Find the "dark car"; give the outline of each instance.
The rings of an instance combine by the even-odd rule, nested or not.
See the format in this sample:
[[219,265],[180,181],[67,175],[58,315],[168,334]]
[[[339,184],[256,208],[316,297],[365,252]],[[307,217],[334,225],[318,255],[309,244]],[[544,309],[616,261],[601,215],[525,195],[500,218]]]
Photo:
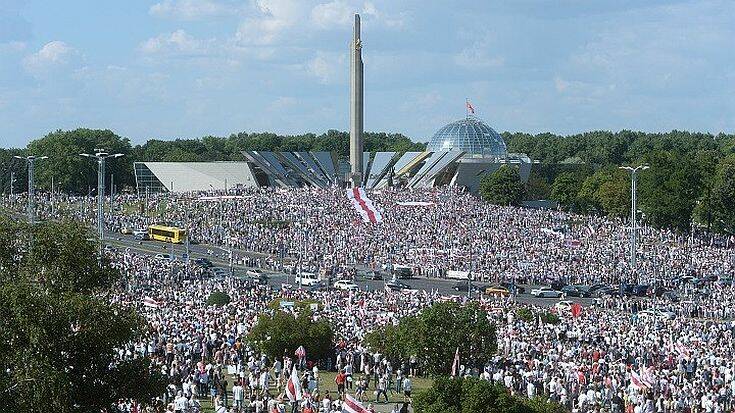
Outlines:
[[214,267],[212,263],[209,259],[201,257],[202,258],[197,258],[193,260],[195,264],[205,268],[209,268]]
[[526,291],[525,287],[520,286],[517,284],[509,282],[501,282],[500,285],[506,288],[513,293],[514,289],[516,294],[524,294]]
[[[453,285],[452,289],[458,292],[467,292],[468,290],[468,282],[466,281],[458,281]],[[472,291],[475,292],[482,292],[485,290],[486,286],[473,283],[472,284]]]
[[384,277],[382,273],[378,271],[367,271],[362,275],[365,280],[383,280]]
[[591,296],[597,297],[610,296],[615,296],[619,295],[619,290],[609,286],[604,286],[604,287],[597,289]]
[[398,280],[390,280],[385,283],[385,289],[387,290],[394,291],[398,291],[412,288],[409,285]]
[[567,285],[567,284],[561,281],[555,281],[551,283],[550,287],[554,290],[561,291],[561,289]]
[[567,286],[562,287],[560,291],[566,295],[568,297],[580,297],[581,292],[580,291],[577,287],[571,285],[567,285]]
[[631,294],[638,297],[644,297],[648,295],[650,287],[647,285],[634,285],[631,291]]

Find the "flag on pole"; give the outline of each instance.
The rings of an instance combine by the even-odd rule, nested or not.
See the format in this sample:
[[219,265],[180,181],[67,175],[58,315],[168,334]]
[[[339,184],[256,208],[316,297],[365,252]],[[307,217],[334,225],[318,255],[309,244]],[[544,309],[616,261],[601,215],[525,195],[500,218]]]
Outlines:
[[305,357],[306,355],[306,351],[304,347],[303,346],[299,346],[295,351],[295,355],[300,359]]
[[297,372],[295,365],[292,369],[291,374],[287,382],[285,392],[290,402],[294,402],[301,401],[303,397],[301,384]]
[[647,387],[641,379],[641,378],[637,372],[633,371],[631,373],[631,382],[636,388],[641,389],[645,388]]
[[452,377],[456,377],[458,373],[460,364],[459,348],[457,346],[452,366],[452,371],[451,375]]
[[474,108],[471,103],[470,103],[468,99],[466,102],[466,106],[468,111],[468,114],[475,114],[475,112]]
[[581,304],[577,303],[574,303],[571,307],[571,313],[574,318],[580,317],[578,316],[581,315],[582,308]]
[[382,222],[382,215],[375,207],[372,202],[367,196],[363,188],[359,187],[355,187],[347,190],[347,197],[351,200],[354,207],[360,215],[364,223],[370,222],[375,223]]
[[345,399],[343,403],[343,407],[342,412],[345,413],[369,413],[369,411],[359,402],[351,396],[349,394],[345,394]]

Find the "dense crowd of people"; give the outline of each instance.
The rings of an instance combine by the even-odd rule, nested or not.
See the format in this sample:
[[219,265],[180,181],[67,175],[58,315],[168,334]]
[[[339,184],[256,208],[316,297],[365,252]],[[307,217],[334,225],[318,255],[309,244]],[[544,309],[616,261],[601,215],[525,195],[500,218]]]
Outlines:
[[[450,270],[471,271],[475,279],[491,282],[509,281],[537,285],[561,281],[582,284],[636,282],[664,286],[677,292],[677,298],[608,296],[595,299],[577,316],[559,306],[559,323],[544,323],[538,315],[550,310],[545,306],[508,298],[476,297],[489,312],[497,327],[498,352],[484,364],[462,366],[459,375],[471,375],[502,384],[514,395],[549,398],[575,412],[734,412],[735,379],[733,305],[733,251],[729,241],[696,235],[684,235],[643,226],[640,232],[636,272],[630,270],[628,229],[622,221],[552,210],[537,210],[489,205],[459,189],[443,188],[431,190],[389,189],[368,193],[385,220],[378,224],[363,224],[341,189],[241,190],[229,194],[166,194],[140,198],[130,195],[118,195],[104,213],[107,227],[112,232],[162,223],[186,228],[197,243],[236,248],[249,265],[277,268],[279,252],[301,260],[303,265],[342,278],[352,278],[356,267],[385,268],[397,264],[410,266],[419,277],[445,277]],[[206,268],[193,265],[185,271],[182,264],[132,252],[110,250],[111,261],[126,277],[112,301],[139,308],[151,326],[150,333],[120,351],[120,357],[150,356],[170,384],[160,400],[168,411],[194,413],[206,398],[218,411],[255,412],[292,411],[283,389],[293,364],[300,362],[293,353],[272,361],[247,343],[246,336],[273,300],[315,300],[322,303],[312,317],[329,320],[336,334],[333,356],[329,361],[301,367],[299,377],[307,397],[295,408],[302,412],[339,412],[346,392],[367,403],[384,403],[389,394],[400,399],[394,410],[406,409],[411,400],[412,378],[423,373],[413,360],[388,360],[365,346],[364,334],[443,300],[468,301],[467,297],[447,297],[431,291],[406,292],[285,289],[248,285],[234,277],[205,277]],[[96,219],[93,198],[56,195],[52,202],[38,202],[41,218],[69,217],[91,223]],[[212,291],[227,291],[232,301],[221,307],[205,305]],[[336,372],[337,394],[329,394],[323,381],[324,370]],[[3,205],[22,212],[25,202],[23,197],[3,198]],[[535,317],[517,317],[520,308],[529,309]],[[709,280],[701,283],[683,282],[690,277]],[[260,253],[256,261],[244,252]],[[665,315],[645,310],[666,309]]]

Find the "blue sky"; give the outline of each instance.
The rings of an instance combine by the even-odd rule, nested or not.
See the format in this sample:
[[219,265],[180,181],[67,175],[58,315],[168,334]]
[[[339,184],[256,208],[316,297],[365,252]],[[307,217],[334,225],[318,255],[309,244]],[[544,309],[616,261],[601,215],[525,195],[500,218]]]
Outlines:
[[40,1],[0,0],[0,147],[19,146],[50,131],[80,127],[109,128],[137,143],[153,138],[224,136],[237,131],[271,131],[284,134],[348,129],[348,47],[352,12],[362,13],[365,69],[365,130],[401,132],[417,140],[426,141],[441,126],[464,115],[464,98],[469,98],[480,117],[499,131],[574,133],[596,129],[662,131],[674,129],[732,133],[735,128],[735,1],[533,0],[493,1],[363,0],[268,0]]

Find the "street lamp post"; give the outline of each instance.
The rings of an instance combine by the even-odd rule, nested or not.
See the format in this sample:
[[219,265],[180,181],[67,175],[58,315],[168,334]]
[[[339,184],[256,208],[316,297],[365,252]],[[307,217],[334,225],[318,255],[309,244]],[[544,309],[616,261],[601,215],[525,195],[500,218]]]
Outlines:
[[101,248],[104,235],[103,220],[103,206],[105,190],[105,161],[109,158],[118,158],[124,156],[122,153],[110,154],[103,149],[95,149],[95,154],[90,154],[82,153],[81,156],[96,160],[98,164],[98,176],[97,199],[97,227],[100,244],[100,254],[101,252]]
[[[27,208],[28,220],[30,224],[34,224],[35,220],[35,199],[34,176],[34,168],[36,160],[40,160],[47,159],[47,156],[29,156],[25,157],[19,156],[14,156],[14,158],[25,160],[27,164],[28,170],[28,201]],[[12,182],[11,187],[12,189]]]
[[636,167],[623,166],[618,168],[631,172],[631,228],[630,263],[632,272],[636,270],[636,248],[637,226],[636,221],[637,199],[637,175],[639,171],[649,169],[649,165],[640,165]]

